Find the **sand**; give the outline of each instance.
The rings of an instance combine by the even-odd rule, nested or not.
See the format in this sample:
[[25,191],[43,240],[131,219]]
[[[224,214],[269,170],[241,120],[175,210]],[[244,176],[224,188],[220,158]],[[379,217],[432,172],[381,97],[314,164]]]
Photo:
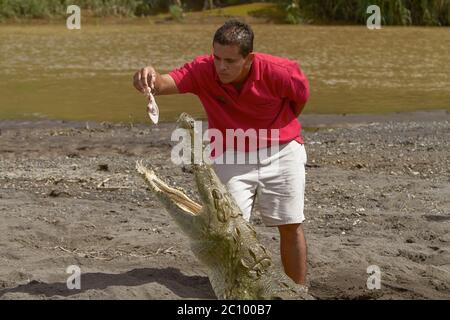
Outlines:
[[[216,299],[204,269],[191,252],[188,241],[134,171],[134,162],[140,158],[155,168],[160,176],[196,196],[192,172],[188,167],[175,166],[170,161],[172,123],[139,125],[41,120],[37,121],[0,121],[0,295],[0,299]],[[308,245],[308,284],[312,295],[319,299],[450,299],[450,118],[445,112],[376,116],[365,115],[333,116],[302,116],[302,123],[313,128],[304,132],[308,157],[305,214],[307,219],[304,224]],[[263,226],[256,210],[252,219],[261,240],[269,248],[281,273],[278,249],[279,237],[276,229]],[[381,289],[368,290],[367,285],[367,267],[377,265],[381,273]],[[65,271],[73,264],[81,269],[81,289],[68,290],[66,282],[70,274]]]

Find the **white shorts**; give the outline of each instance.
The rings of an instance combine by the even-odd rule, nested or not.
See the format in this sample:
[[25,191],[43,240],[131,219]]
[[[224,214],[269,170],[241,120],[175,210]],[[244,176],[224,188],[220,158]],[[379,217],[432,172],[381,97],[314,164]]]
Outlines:
[[[215,159],[214,168],[220,180],[224,183],[242,211],[244,218],[249,221],[255,198],[257,193],[259,209],[265,226],[274,226],[301,223],[305,220],[303,211],[304,207],[305,173],[305,166],[307,159],[304,145],[294,141],[276,147],[275,152],[270,148],[247,153],[247,157],[258,159],[249,163],[241,164],[218,164],[229,158],[244,153],[239,151],[229,150],[223,155]],[[261,156],[261,154],[268,154],[268,156]]]

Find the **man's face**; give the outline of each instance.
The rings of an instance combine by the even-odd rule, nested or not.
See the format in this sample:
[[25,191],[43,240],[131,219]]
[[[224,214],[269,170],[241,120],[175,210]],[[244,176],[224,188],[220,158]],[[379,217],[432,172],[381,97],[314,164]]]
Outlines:
[[238,45],[222,45],[214,42],[213,47],[214,63],[216,71],[221,82],[225,84],[240,81],[242,81],[245,77],[250,67],[251,63],[252,54],[250,54],[245,58],[240,54]]

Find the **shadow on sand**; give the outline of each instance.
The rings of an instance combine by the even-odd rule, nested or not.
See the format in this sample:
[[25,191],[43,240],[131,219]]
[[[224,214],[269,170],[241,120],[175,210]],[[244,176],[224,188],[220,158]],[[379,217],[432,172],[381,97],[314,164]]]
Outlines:
[[8,293],[14,293],[16,292],[27,293],[31,295],[44,295],[47,297],[60,296],[67,297],[81,293],[85,291],[94,289],[101,290],[111,286],[128,286],[126,287],[138,286],[154,282],[156,282],[166,287],[181,298],[188,299],[216,299],[215,295],[209,281],[208,277],[200,276],[188,276],[181,273],[180,270],[173,268],[166,268],[162,269],[154,268],[143,268],[139,269],[134,269],[127,272],[118,274],[98,273],[86,273],[81,275],[81,289],[68,290],[66,283],[45,283],[34,280],[27,284],[21,285],[14,288],[7,288],[0,291],[0,297]]

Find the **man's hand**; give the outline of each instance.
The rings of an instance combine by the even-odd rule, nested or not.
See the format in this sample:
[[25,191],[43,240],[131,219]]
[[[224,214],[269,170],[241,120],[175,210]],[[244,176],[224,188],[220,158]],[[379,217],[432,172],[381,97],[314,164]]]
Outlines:
[[180,93],[173,79],[170,75],[166,74],[158,74],[152,66],[148,66],[141,69],[134,74],[133,80],[133,84],[136,89],[142,93],[144,93],[150,88],[153,94],[162,95]]
[[155,87],[156,76],[156,72],[154,68],[151,66],[147,66],[136,72],[134,75],[133,81],[134,87],[142,93],[146,93],[145,92],[149,87],[153,91]]

